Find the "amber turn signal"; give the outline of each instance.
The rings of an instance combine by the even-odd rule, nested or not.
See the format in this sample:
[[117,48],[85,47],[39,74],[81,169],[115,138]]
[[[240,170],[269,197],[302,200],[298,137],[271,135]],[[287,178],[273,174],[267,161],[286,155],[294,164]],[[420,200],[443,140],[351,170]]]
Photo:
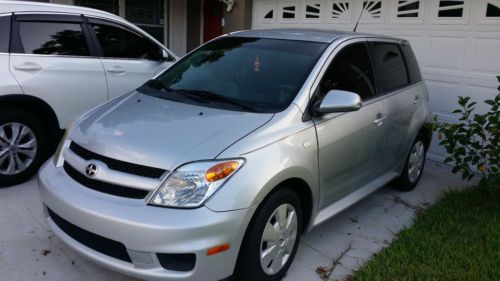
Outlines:
[[205,176],[205,177],[208,182],[212,182],[223,179],[227,177],[233,173],[238,167],[239,166],[239,162],[235,161],[230,161],[228,162],[223,162],[213,166],[206,171]]
[[212,248],[208,249],[207,254],[207,256],[215,255],[215,254],[226,251],[227,250],[230,248],[230,244],[229,243],[225,243],[220,245],[219,245]]

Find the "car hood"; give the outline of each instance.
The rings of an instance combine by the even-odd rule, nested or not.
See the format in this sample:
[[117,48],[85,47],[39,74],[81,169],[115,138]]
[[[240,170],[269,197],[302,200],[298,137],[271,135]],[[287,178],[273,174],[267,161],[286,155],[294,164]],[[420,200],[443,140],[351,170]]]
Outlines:
[[83,119],[76,127],[71,134],[71,139],[87,149],[99,154],[116,159],[137,164],[171,170],[181,164],[192,161],[208,159],[213,159],[225,149],[264,124],[272,118],[273,114],[243,112],[211,108],[172,101],[150,96],[136,92],[126,97],[114,101],[102,106]]

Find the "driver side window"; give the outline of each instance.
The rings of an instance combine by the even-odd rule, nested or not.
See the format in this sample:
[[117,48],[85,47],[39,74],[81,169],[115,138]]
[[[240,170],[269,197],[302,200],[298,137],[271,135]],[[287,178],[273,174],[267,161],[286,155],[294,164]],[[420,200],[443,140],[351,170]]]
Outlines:
[[319,85],[320,96],[323,97],[331,90],[341,90],[353,92],[359,95],[363,101],[375,96],[375,88],[372,68],[367,48],[365,43],[354,43],[343,48],[335,57],[329,66],[322,79]]

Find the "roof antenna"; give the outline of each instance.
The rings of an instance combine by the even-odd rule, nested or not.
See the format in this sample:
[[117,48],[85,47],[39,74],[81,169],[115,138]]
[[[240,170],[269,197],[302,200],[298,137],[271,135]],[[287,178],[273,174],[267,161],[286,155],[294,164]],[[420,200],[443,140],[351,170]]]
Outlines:
[[361,19],[365,8],[365,3],[367,2],[363,2],[363,4],[361,12],[357,21],[353,30],[353,32],[356,32],[358,25]]

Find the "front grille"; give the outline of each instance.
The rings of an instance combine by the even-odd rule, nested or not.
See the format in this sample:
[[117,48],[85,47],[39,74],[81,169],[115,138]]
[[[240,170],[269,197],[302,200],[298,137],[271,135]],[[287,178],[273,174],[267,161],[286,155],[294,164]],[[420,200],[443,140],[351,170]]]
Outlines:
[[125,247],[122,243],[106,238],[90,232],[70,223],[53,212],[51,209],[47,208],[49,215],[56,225],[64,232],[69,236],[80,243],[96,251],[111,257],[127,262],[132,263],[131,259]]
[[66,162],[64,162],[63,168],[66,173],[73,179],[77,182],[86,187],[94,190],[116,196],[124,197],[134,199],[144,199],[147,195],[149,191],[127,187],[123,186],[100,181],[89,178],[85,176],[79,172]]
[[119,160],[114,159],[101,155],[95,153],[86,149],[74,142],[71,142],[70,147],[71,150],[80,157],[86,160],[96,160],[100,161],[104,163],[111,169],[118,171],[136,175],[151,178],[160,178],[167,170],[157,168],[140,165]]

